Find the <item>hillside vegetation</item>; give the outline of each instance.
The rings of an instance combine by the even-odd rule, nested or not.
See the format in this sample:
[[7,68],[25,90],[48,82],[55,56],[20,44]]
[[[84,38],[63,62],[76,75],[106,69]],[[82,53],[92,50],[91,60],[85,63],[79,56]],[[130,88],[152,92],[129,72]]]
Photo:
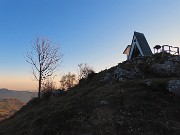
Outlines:
[[145,57],[123,62],[112,68],[100,72],[100,73],[89,76],[87,80],[81,80],[79,84],[65,93],[60,93],[56,95],[44,96],[39,100],[35,99],[32,100],[12,117],[0,123],[0,134],[5,135],[82,135],[180,135],[180,100],[179,96],[180,84],[180,75],[179,71],[180,61],[180,57],[166,54],[159,54],[152,57]]
[[0,121],[4,119],[9,117],[19,110],[19,109],[25,104],[20,101],[16,99],[11,98],[7,98],[5,99],[1,99],[0,102]]

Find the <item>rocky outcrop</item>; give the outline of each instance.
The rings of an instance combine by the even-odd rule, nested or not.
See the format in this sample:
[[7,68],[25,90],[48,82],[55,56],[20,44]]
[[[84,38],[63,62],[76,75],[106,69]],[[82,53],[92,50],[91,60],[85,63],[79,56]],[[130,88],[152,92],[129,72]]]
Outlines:
[[172,93],[178,95],[180,95],[180,80],[170,80],[168,84],[168,90]]
[[175,63],[172,61],[166,61],[162,64],[158,63],[153,64],[152,67],[154,74],[164,77],[167,76],[165,77],[170,77],[175,75],[176,73],[176,69],[177,63]]
[[151,57],[143,57],[132,60],[128,60],[118,64],[118,65],[109,70],[104,71],[104,78],[101,78],[102,83],[103,82],[122,81],[129,79],[141,78],[158,77],[180,77],[180,57],[168,54],[166,54],[167,56],[165,57],[164,55],[162,58],[162,54],[157,54]]

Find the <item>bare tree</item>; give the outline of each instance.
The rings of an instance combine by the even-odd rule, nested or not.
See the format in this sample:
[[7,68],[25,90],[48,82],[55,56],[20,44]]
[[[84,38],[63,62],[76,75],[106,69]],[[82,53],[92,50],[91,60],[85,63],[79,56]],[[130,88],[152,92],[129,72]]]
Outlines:
[[88,75],[95,72],[93,68],[89,66],[85,63],[86,64],[80,63],[82,64],[78,64],[79,69],[78,70],[78,78],[79,80],[84,79],[86,80],[88,77]]
[[77,83],[76,75],[75,74],[71,74],[70,72],[67,74],[62,76],[60,82],[60,86],[61,84],[60,88],[63,89],[68,90],[69,88],[74,87]]
[[34,44],[32,46],[32,50],[31,52],[27,52],[27,57],[26,61],[32,65],[32,73],[34,77],[38,82],[38,98],[40,98],[41,92],[42,81],[52,76],[55,71],[60,65],[62,61],[62,56],[63,56],[61,52],[60,51],[60,46],[52,43],[53,42],[48,39],[43,37],[42,38],[36,37]]

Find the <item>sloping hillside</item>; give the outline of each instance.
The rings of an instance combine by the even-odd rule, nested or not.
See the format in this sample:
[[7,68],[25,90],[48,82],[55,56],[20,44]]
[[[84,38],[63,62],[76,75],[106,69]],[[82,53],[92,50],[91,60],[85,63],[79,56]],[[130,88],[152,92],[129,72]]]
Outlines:
[[0,89],[0,99],[7,98],[14,98],[20,100],[25,103],[26,103],[31,99],[33,98],[31,97],[36,97],[37,95],[37,93],[36,92],[22,91],[17,91],[5,89]]
[[15,135],[91,135],[180,135],[180,99],[178,94],[178,90],[180,87],[179,69],[178,67],[180,63],[179,57],[169,56],[162,56],[160,55],[147,58],[141,58],[121,63],[111,69],[103,71],[90,77],[86,81],[81,79],[79,85],[64,93],[57,95],[48,97],[44,97],[39,100],[35,99],[30,102],[11,118],[0,123],[0,134],[5,135],[11,135],[12,133]]
[[7,98],[5,99],[1,99],[0,102],[0,121],[4,119],[9,117],[19,110],[24,104],[25,103],[23,103],[19,100],[11,98]]

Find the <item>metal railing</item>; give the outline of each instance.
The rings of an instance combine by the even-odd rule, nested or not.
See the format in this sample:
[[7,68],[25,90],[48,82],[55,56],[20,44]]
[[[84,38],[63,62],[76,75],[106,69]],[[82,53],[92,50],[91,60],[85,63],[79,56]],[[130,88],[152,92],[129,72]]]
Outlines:
[[[180,52],[179,52],[179,47],[174,47],[169,45],[162,45],[161,47],[160,45],[157,45],[154,47],[154,53],[159,53],[158,50],[161,49],[160,52],[166,52],[174,55],[179,55],[180,54]],[[155,52],[155,50],[157,50],[157,52]],[[161,49],[162,48],[162,49]]]

